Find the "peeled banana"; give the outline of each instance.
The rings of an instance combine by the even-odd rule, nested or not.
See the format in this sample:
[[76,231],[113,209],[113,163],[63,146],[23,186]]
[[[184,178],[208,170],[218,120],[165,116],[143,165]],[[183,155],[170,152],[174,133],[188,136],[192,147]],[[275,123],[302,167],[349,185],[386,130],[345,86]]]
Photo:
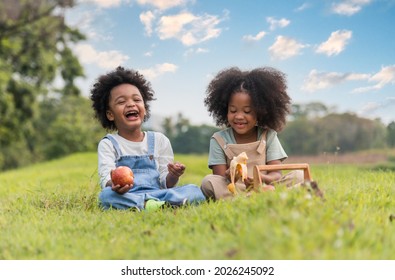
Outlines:
[[232,158],[234,159],[231,160],[229,169],[230,173],[231,182],[227,187],[230,192],[235,195],[239,192],[235,184],[238,179],[240,179],[243,181],[247,178],[248,174],[247,167],[247,162],[248,158],[247,153],[243,152],[236,156]]

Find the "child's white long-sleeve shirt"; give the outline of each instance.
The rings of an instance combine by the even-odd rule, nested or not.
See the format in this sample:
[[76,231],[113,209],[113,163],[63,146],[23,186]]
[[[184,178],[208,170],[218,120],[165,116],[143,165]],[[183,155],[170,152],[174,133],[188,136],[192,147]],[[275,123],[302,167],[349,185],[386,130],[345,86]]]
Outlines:
[[[154,158],[160,175],[160,182],[161,188],[167,188],[166,183],[166,177],[168,173],[168,163],[172,163],[174,160],[174,155],[170,141],[165,135],[159,132],[154,132],[155,138]],[[111,141],[104,137],[98,144],[98,172],[100,181],[100,185],[103,189],[111,178],[110,175],[111,170],[116,168],[116,163],[117,155],[114,147]],[[120,149],[123,155],[132,155],[139,156],[148,154],[147,132],[144,132],[145,136],[142,142],[135,142],[127,140],[116,133],[111,135],[117,140]]]

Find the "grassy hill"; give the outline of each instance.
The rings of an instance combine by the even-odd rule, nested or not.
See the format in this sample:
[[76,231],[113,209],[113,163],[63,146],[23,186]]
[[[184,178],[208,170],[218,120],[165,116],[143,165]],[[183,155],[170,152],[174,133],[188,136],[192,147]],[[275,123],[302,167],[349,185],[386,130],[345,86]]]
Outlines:
[[[165,209],[155,213],[124,211],[102,211],[97,205],[97,196],[99,192],[97,172],[97,159],[95,153],[84,153],[16,170],[0,173],[0,226],[1,230],[0,259],[89,259],[93,260],[122,259],[167,259],[171,260],[184,259],[389,259],[395,259],[395,173],[389,169],[376,169],[366,165],[328,164],[314,164],[311,169],[314,178],[325,193],[325,201],[311,195],[303,188],[290,190],[280,187],[274,192],[257,194],[248,198],[238,197],[231,201],[223,201],[178,209]],[[175,159],[186,164],[187,169],[180,183],[199,183],[208,172],[206,156],[188,155],[177,155]]]

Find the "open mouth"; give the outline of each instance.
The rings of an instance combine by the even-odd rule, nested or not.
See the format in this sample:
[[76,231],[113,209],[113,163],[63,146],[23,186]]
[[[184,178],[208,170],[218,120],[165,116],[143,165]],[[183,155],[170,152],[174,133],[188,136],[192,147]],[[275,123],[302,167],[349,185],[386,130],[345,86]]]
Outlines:
[[128,111],[128,113],[127,111],[125,115],[126,117],[126,118],[130,120],[135,119],[139,117],[139,115],[138,111]]

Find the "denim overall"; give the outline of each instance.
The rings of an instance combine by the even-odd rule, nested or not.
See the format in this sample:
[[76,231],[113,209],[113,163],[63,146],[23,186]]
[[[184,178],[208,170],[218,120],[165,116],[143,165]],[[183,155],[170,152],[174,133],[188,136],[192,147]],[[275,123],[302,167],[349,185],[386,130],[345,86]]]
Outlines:
[[109,134],[105,137],[111,141],[115,149],[117,155],[116,166],[127,166],[131,168],[134,174],[134,185],[126,194],[119,194],[111,190],[111,187],[105,187],[99,195],[100,204],[105,209],[113,208],[120,209],[138,208],[140,210],[144,209],[144,205],[145,201],[151,199],[165,201],[172,205],[180,205],[186,202],[193,204],[204,201],[205,197],[198,186],[191,184],[165,189],[160,189],[160,175],[157,169],[154,157],[155,140],[155,136],[153,132],[147,131],[148,154],[140,156],[128,155],[123,155],[115,138]]

